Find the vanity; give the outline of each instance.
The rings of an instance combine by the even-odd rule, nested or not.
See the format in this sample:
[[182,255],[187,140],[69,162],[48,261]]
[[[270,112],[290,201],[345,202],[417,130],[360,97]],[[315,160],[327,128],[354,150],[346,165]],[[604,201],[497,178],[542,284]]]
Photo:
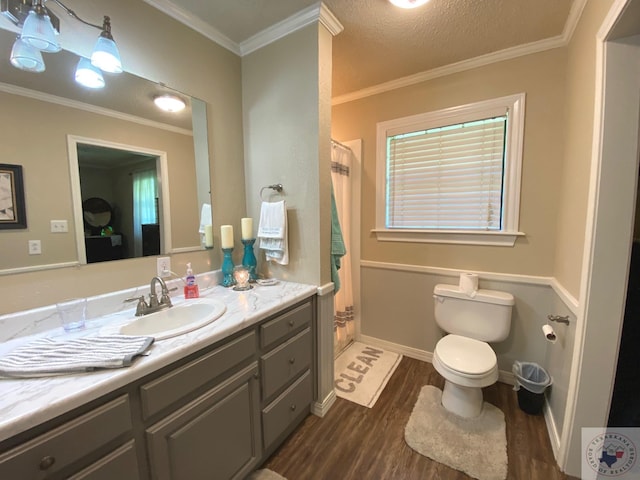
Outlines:
[[[258,286],[246,292],[237,292],[216,285],[202,288],[201,295],[222,300],[227,306],[227,312],[216,321],[195,331],[156,342],[147,356],[137,359],[130,368],[45,378],[0,380],[0,479],[157,479],[161,480],[242,479],[264,461],[309,413],[311,404],[316,398],[316,287],[281,281],[275,286]],[[105,326],[87,324],[88,335]],[[115,300],[132,292],[120,292]]]

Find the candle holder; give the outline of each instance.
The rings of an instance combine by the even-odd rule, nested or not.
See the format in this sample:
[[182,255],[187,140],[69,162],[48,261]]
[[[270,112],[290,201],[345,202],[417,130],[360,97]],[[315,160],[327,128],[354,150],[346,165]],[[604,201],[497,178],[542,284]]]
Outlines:
[[252,282],[256,282],[257,278],[257,274],[256,270],[257,266],[257,261],[254,253],[253,246],[256,240],[255,238],[251,239],[243,239],[241,240],[244,247],[244,253],[242,261],[242,265],[248,269],[249,273],[249,280]]
[[229,287],[234,285],[235,281],[233,276],[234,266],[233,262],[232,257],[233,248],[222,248],[223,254],[223,259],[221,267],[222,275],[223,275],[222,284],[225,287]]
[[244,266],[235,266],[233,274],[236,285],[232,289],[238,291],[243,291],[248,290],[253,288],[253,286],[249,284],[250,276],[248,268]]

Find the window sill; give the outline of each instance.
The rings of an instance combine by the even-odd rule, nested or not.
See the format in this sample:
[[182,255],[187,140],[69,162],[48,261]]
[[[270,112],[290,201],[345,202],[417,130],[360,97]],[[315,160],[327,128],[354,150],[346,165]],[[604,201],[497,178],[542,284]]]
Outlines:
[[413,243],[437,243],[454,244],[477,245],[504,246],[513,247],[517,238],[526,235],[521,232],[488,232],[452,230],[440,231],[373,229],[371,232],[375,234],[378,241],[402,242]]

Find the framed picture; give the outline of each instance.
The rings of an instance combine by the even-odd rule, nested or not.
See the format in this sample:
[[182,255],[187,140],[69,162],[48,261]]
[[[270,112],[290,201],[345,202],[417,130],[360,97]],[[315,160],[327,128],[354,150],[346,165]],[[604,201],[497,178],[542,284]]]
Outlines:
[[21,165],[0,164],[0,230],[5,229],[23,229],[27,227],[22,169]]

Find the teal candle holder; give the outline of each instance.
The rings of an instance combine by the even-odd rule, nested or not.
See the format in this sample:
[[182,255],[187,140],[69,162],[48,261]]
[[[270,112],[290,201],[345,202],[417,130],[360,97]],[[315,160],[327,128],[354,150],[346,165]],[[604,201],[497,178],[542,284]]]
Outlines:
[[242,265],[248,269],[249,273],[249,278],[250,282],[256,282],[257,278],[257,260],[254,253],[253,246],[256,240],[255,238],[251,239],[241,239],[242,243],[244,246],[244,252],[242,261]]
[[223,255],[223,259],[221,267],[222,276],[223,276],[222,282],[222,286],[226,287],[230,287],[234,285],[235,281],[233,276],[234,266],[233,262],[232,257],[233,248],[222,248]]

